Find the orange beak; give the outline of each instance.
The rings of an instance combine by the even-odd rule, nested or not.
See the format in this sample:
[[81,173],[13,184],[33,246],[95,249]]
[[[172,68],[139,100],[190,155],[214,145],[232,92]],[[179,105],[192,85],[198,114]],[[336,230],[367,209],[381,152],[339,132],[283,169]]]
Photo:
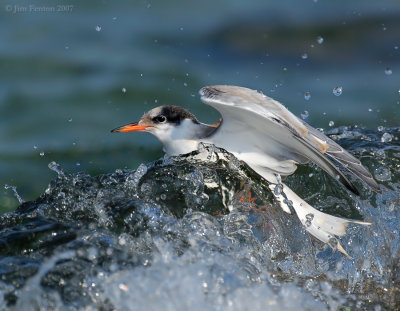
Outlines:
[[143,131],[152,126],[142,125],[138,125],[138,122],[134,122],[136,123],[132,123],[122,126],[121,126],[110,131],[113,133],[116,132],[124,132],[139,131]]

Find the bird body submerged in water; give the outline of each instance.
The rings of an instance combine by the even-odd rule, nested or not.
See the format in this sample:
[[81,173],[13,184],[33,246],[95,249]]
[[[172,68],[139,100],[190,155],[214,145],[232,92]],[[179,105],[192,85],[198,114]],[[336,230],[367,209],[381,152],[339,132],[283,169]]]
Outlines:
[[369,224],[369,223],[340,218],[323,213],[315,209],[299,197],[287,186],[280,179],[294,173],[298,164],[313,162],[339,181],[351,191],[358,195],[358,191],[343,173],[339,167],[368,184],[374,191],[381,192],[378,185],[360,162],[332,140],[297,117],[278,102],[257,91],[242,87],[221,85],[205,87],[200,90],[201,100],[219,111],[222,117],[216,124],[206,124],[199,122],[195,116],[183,108],[171,105],[154,108],[143,116],[140,121],[116,128],[112,132],[142,131],[151,133],[161,141],[167,155],[185,154],[198,149],[199,142],[208,143],[224,149],[246,163],[257,173],[270,183],[269,187],[282,208],[289,213],[295,212],[306,229],[312,235],[348,256],[336,237],[344,235],[348,223]]

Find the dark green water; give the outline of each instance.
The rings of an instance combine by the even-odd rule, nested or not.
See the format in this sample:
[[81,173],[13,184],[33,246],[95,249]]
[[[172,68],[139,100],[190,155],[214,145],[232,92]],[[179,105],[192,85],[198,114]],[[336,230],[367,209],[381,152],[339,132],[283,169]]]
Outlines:
[[[52,176],[46,165],[55,159],[68,172],[84,171],[94,175],[113,171],[117,168],[134,168],[140,163],[154,159],[162,154],[160,143],[146,134],[112,135],[109,130],[119,125],[136,120],[146,111],[157,105],[176,104],[189,108],[203,121],[216,121],[218,114],[200,103],[197,93],[200,86],[216,84],[234,84],[258,89],[282,102],[298,115],[306,109],[309,113],[308,122],[317,127],[327,128],[331,119],[336,125],[356,124],[375,129],[379,126],[397,126],[400,118],[399,91],[400,85],[400,6],[397,1],[298,1],[294,2],[238,1],[95,1],[70,1],[66,2],[42,1],[2,1],[0,8],[0,183],[0,212],[12,210],[19,204],[11,191],[3,188],[5,184],[16,186],[19,193],[25,200],[33,199],[45,189]],[[332,89],[337,86],[344,87],[342,96],[333,96]],[[311,93],[310,101],[303,98],[306,91]],[[384,74],[387,67],[393,71],[391,75]],[[321,45],[317,42],[318,35],[324,39]]]

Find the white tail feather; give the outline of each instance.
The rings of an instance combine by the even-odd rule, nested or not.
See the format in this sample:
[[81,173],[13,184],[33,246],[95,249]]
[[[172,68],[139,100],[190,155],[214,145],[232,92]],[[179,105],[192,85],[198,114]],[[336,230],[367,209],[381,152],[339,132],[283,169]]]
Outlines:
[[282,183],[280,193],[274,192],[276,185],[272,183],[269,187],[277,200],[284,211],[289,212],[291,207],[294,209],[299,219],[309,233],[321,241],[328,244],[332,248],[338,250],[349,258],[351,258],[343,248],[335,236],[341,236],[345,235],[347,226],[350,223],[355,223],[363,225],[370,225],[370,223],[336,217],[331,215],[326,214],[317,210],[311,206],[294,193],[289,187]]

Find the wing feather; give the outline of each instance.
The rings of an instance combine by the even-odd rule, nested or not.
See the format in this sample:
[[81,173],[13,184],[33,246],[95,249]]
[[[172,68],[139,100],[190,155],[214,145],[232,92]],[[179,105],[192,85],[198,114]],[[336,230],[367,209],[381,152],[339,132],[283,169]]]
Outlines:
[[332,176],[336,178],[350,190],[358,195],[358,191],[342,172],[339,167],[345,169],[353,175],[365,182],[376,192],[381,192],[379,186],[372,177],[368,170],[362,166],[361,162],[352,156],[335,142],[294,115],[280,103],[257,91],[242,87],[220,85],[205,87],[200,90],[201,100],[205,103],[217,109],[221,114],[224,120],[220,125],[221,129],[227,129],[231,134],[235,132],[235,128],[229,125],[229,119],[242,119],[245,113],[249,120],[258,118],[257,125],[263,124],[262,129],[251,124],[246,125],[255,128],[256,132],[262,131],[262,135],[266,136],[282,145],[282,150],[287,152],[281,156],[286,157],[288,153],[292,156],[294,161],[304,163],[307,158],[319,166]]
[[370,186],[375,192],[381,193],[379,186],[373,178],[368,170],[362,165],[360,161],[350,154],[344,149],[342,147],[319,131],[311,127],[311,126],[304,122],[305,126],[308,128],[309,134],[305,139],[306,141],[311,135],[325,141],[327,148],[324,155],[335,162],[340,164],[343,168],[347,170],[355,176],[362,180]]

